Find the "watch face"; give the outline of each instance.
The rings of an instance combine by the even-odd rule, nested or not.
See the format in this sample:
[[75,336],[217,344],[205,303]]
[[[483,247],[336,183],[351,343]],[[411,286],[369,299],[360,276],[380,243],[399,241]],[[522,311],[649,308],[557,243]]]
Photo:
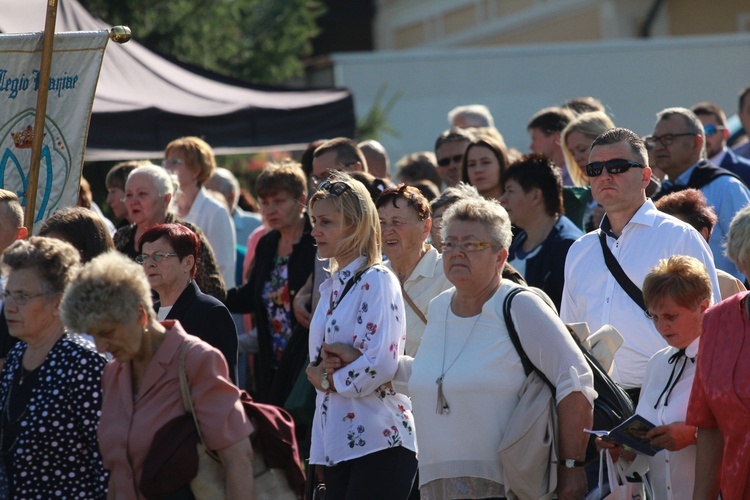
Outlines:
[[321,385],[323,389],[327,391],[330,387],[330,384],[328,378],[327,373],[324,373],[323,377],[321,381]]
[[575,466],[575,460],[571,459],[566,459],[565,462],[565,466],[568,468],[574,468]]

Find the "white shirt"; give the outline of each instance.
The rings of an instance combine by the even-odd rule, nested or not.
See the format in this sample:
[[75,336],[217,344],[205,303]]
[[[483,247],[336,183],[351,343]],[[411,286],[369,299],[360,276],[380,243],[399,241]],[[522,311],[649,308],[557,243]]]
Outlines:
[[[419,434],[419,472],[420,486],[435,480],[463,477],[476,477],[503,484],[504,480],[498,456],[498,449],[511,416],[519,400],[518,393],[526,378],[521,361],[508,334],[503,316],[503,302],[508,292],[516,285],[504,279],[499,289],[484,305],[479,316],[459,318],[450,311],[450,305],[455,289],[451,288],[434,299],[430,305],[427,325],[417,357],[413,361],[409,387]],[[522,293],[513,299],[511,315],[525,351],[531,360],[557,388],[556,395],[558,403],[573,391],[582,391],[592,405],[596,394],[593,388],[593,376],[582,354],[554,311],[533,293]],[[443,394],[451,409],[448,414],[437,415],[437,379],[444,373]],[[504,492],[491,494],[503,496]]]
[[207,195],[205,188],[201,187],[188,213],[184,219],[195,224],[202,230],[211,246],[227,289],[236,286],[235,274],[236,254],[236,237],[233,222],[226,207],[216,200]]
[[[426,318],[430,301],[447,289],[453,287],[445,275],[442,260],[442,256],[434,247],[430,246],[428,251],[423,256],[403,285],[404,289],[415,304]],[[406,337],[405,354],[412,357],[416,356],[426,326],[404,298],[406,323]],[[384,264],[392,270],[390,260]]]
[[[696,363],[688,359],[680,378],[670,394],[667,407],[664,405],[666,393],[660,400],[655,410],[654,408],[668,381],[675,365],[669,363],[669,358],[679,350],[673,347],[669,347],[656,353],[648,363],[638,406],[636,412],[655,425],[665,425],[686,420],[687,409],[696,369]],[[655,500],[672,499],[678,500],[692,498],[695,478],[696,445],[691,445],[677,452],[661,451],[654,456],[639,455],[637,460],[648,460],[650,472],[650,483],[654,491]],[[686,357],[695,359],[698,353],[699,337],[686,348]],[[675,377],[679,374],[684,358],[677,362]]]
[[409,398],[392,390],[389,384],[398,368],[398,356],[403,353],[405,338],[404,307],[399,284],[394,274],[382,265],[373,266],[362,275],[361,279],[331,311],[331,297],[338,297],[364,258],[360,257],[325,281],[320,288],[321,296],[312,318],[309,333],[310,360],[316,360],[323,341],[327,343],[341,342],[356,347],[364,354],[346,367],[335,372],[332,377],[336,392],[317,392],[316,407],[312,429],[310,463],[330,466],[396,446],[401,446],[416,452],[415,428]]
[[[647,363],[651,356],[668,345],[655,328],[652,322],[619,285],[606,266],[597,232],[591,232],[578,239],[570,248],[565,262],[565,279],[560,316],[565,323],[587,322],[590,331],[595,331],[607,324],[614,326],[624,338],[624,343],[616,352],[612,378],[626,388],[635,388],[641,386]],[[702,236],[693,228],[673,217],[658,211],[651,200],[647,200],[624,227],[621,236],[616,240],[611,236],[607,235],[607,243],[613,254],[631,280],[640,288],[645,277],[660,260],[675,255],[685,255],[695,257],[707,267],[714,292],[714,302],[719,302],[719,287],[711,251]]]

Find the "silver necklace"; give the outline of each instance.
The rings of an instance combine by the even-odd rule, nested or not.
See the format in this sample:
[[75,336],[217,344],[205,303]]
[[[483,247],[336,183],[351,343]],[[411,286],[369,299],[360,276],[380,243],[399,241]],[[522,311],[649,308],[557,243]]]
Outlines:
[[[480,317],[481,317],[481,310],[475,319],[471,329],[461,348],[456,356],[447,368],[445,368],[445,362],[447,346],[447,326],[445,330],[444,337],[443,355],[441,369],[441,375],[437,378],[436,383],[438,387],[437,394],[437,402],[436,413],[440,415],[448,415],[450,412],[450,406],[445,398],[443,390],[443,381],[446,374],[460,357],[473,333]],[[446,313],[444,325],[447,325],[448,315],[451,308],[450,303],[448,308],[446,308]]]

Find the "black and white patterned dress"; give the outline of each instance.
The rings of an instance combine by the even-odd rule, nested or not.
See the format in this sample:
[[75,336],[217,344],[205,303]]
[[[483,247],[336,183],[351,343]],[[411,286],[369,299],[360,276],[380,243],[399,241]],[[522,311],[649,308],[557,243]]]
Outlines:
[[[9,352],[0,377],[0,445],[3,449],[12,498],[32,499],[71,498],[97,499],[106,497],[108,475],[103,467],[97,439],[97,431],[101,410],[101,377],[106,359],[97,353],[90,344],[75,335],[65,334],[51,349],[42,365],[31,372],[27,372],[19,365],[28,344],[20,342]],[[29,399],[25,404],[11,404],[11,400],[25,392]],[[25,389],[18,376],[28,381]]]

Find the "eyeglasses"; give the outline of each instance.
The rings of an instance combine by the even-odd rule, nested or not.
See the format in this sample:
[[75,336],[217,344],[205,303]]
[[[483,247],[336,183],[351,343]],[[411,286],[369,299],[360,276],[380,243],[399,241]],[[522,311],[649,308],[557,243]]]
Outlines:
[[661,143],[665,147],[672,145],[676,137],[689,136],[694,136],[698,134],[687,132],[686,133],[670,134],[666,134],[661,136],[651,135],[645,137],[644,141],[649,148],[653,148],[656,147],[657,143]]
[[451,162],[456,163],[461,163],[461,162],[463,158],[463,154],[458,154],[460,155],[456,155],[443,158],[437,161],[438,168],[439,167],[445,167],[450,166]]
[[147,254],[143,253],[135,257],[136,262],[140,264],[144,264],[147,260],[151,259],[156,263],[162,262],[164,260],[169,257],[179,257],[179,255],[175,253],[159,253],[158,252],[151,254]]
[[339,181],[333,182],[329,180],[324,180],[318,187],[317,191],[326,191],[337,197],[341,196],[344,193],[351,188],[347,183]]
[[485,249],[498,246],[498,244],[493,242],[469,241],[465,241],[461,242],[457,241],[444,241],[442,245],[443,253],[461,250],[462,251],[471,253],[481,251]]
[[162,167],[168,169],[172,167],[176,167],[181,164],[185,163],[183,159],[177,158],[178,159],[164,160],[162,163]]
[[612,159],[604,162],[595,162],[589,163],[586,167],[586,172],[589,177],[596,177],[600,175],[605,168],[609,174],[618,174],[626,172],[631,168],[644,168],[644,166],[636,162],[624,159]]
[[717,133],[721,131],[726,130],[726,127],[721,126],[709,125],[705,125],[704,128],[705,135],[708,137],[712,137],[713,136]]
[[14,303],[19,306],[23,306],[33,299],[47,294],[44,292],[33,294],[28,294],[21,292],[2,291],[0,294],[0,298],[4,302],[8,300],[8,298],[12,298]]

